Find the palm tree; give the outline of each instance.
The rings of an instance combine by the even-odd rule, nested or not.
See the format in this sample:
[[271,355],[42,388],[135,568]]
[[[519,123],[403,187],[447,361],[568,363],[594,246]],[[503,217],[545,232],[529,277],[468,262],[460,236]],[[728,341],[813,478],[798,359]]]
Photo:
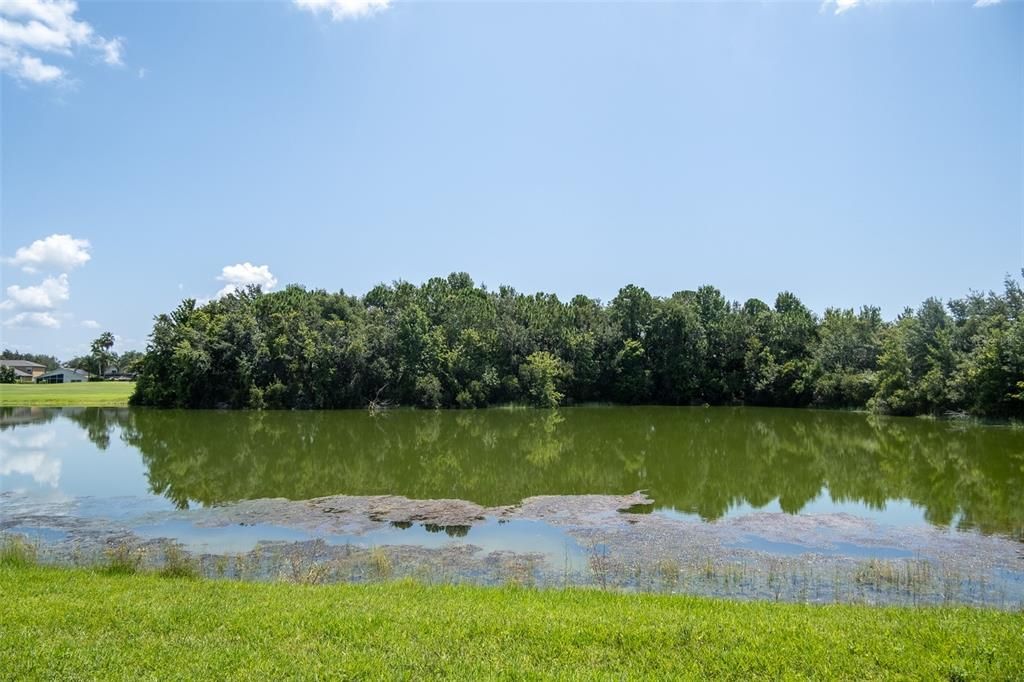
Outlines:
[[109,356],[109,351],[115,343],[114,335],[108,331],[103,333],[91,343],[91,351],[97,362],[99,376],[103,377],[103,366],[104,362]]

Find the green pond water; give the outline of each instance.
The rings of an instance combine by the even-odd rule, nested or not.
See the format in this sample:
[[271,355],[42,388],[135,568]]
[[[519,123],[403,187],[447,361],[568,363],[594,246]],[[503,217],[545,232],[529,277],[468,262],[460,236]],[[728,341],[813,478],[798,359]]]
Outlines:
[[0,409],[0,491],[42,499],[120,500],[138,498],[177,509],[268,497],[303,499],[336,494],[359,495],[396,494],[418,499],[459,498],[490,506],[512,504],[534,495],[648,492],[660,513],[693,515],[709,521],[758,509],[794,513],[849,512],[896,525],[923,523],[1024,539],[1024,430],[826,411],[745,408],[581,407],[550,411],[515,409],[460,411],[395,410],[373,415],[363,411],[297,412],[167,411],[122,408]]

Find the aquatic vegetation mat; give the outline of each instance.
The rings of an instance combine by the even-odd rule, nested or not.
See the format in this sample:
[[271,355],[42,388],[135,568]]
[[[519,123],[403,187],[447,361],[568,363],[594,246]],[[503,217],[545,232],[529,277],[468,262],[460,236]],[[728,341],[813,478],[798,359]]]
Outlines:
[[911,605],[967,604],[1012,610],[1024,607],[1024,557],[1016,540],[970,532],[952,534],[933,527],[892,527],[847,514],[790,515],[758,512],[709,524],[664,513],[635,514],[629,511],[650,501],[642,492],[629,495],[536,496],[506,507],[486,507],[459,500],[416,500],[395,496],[335,496],[303,501],[267,499],[190,510],[133,511],[126,499],[94,516],[80,501],[41,502],[5,491],[0,496],[0,540],[27,538],[42,563],[93,567],[134,565],[158,571],[184,557],[197,575],[262,581],[283,579],[299,582],[364,582],[407,577],[429,584],[463,582],[487,585],[574,586],[777,601]]

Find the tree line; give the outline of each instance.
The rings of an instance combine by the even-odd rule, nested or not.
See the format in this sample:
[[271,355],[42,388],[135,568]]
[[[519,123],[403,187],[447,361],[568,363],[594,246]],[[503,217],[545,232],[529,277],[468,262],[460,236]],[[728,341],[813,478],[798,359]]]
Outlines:
[[5,348],[0,353],[0,359],[5,360],[25,360],[37,363],[43,365],[47,370],[54,369],[60,366],[59,360],[54,356],[43,354],[24,353],[14,350]]
[[165,407],[315,409],[394,405],[465,408],[517,402],[543,407],[589,402],[684,405],[735,404],[861,408],[898,415],[959,414],[997,418],[1024,417],[1024,291],[1016,279],[1007,277],[1003,292],[973,293],[945,304],[934,297],[886,322],[877,307],[829,309],[819,318],[792,293],[780,292],[772,305],[756,299],[731,303],[713,285],[660,298],[635,285],[624,286],[608,304],[580,295],[565,303],[552,293],[523,294],[505,285],[493,291],[475,284],[468,274],[456,273],[417,285],[402,281],[378,286],[361,297],[293,286],[267,294],[254,287],[201,305],[187,298],[174,311],[156,317],[132,403]]

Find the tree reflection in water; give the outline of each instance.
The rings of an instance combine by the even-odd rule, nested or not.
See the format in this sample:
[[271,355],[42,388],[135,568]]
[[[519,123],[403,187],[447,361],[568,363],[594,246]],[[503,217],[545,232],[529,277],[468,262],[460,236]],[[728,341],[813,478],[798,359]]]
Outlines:
[[758,508],[776,499],[784,511],[797,514],[826,488],[833,502],[856,502],[878,510],[892,500],[908,500],[924,509],[928,522],[1024,537],[1024,430],[823,411],[743,408],[582,407],[551,411],[504,409],[473,411],[391,411],[375,416],[362,411],[296,412],[172,411],[118,408],[94,408],[65,411],[100,449],[106,447],[116,426],[123,440],[139,451],[147,467],[150,488],[182,507],[268,497],[303,499],[334,494],[366,495],[393,494],[416,498],[462,498],[486,505],[510,504],[538,494],[626,493],[645,488],[658,504],[714,520],[743,502]]

